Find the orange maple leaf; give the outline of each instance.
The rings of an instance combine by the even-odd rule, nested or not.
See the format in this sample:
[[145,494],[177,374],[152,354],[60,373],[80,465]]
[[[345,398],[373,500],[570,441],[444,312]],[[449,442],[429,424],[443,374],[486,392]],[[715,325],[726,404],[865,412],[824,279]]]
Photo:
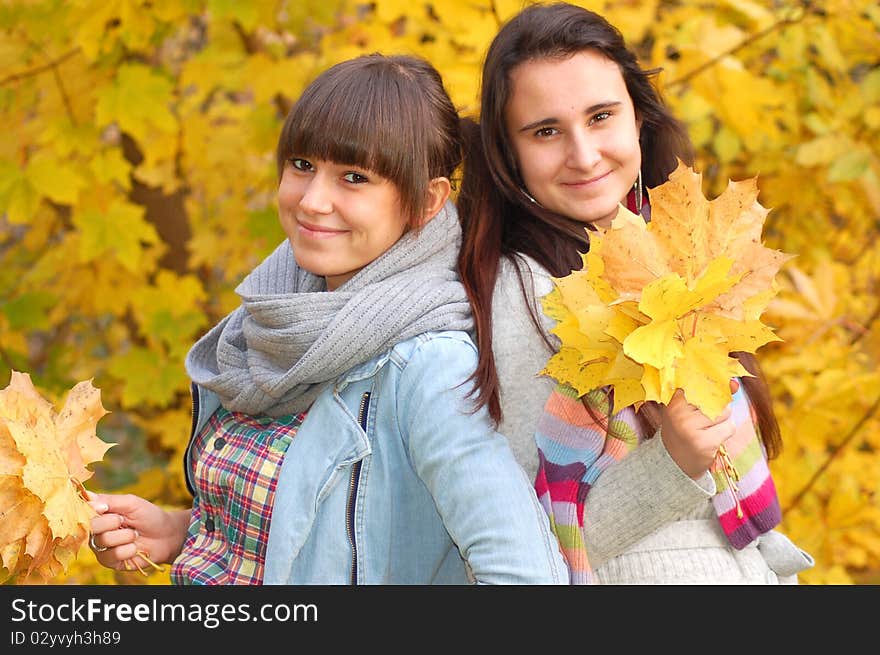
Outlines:
[[9,577],[17,576],[21,582],[44,582],[65,570],[89,535],[89,521],[95,515],[86,499],[83,483],[93,475],[86,465],[100,460],[113,444],[102,441],[95,433],[97,421],[107,413],[100,400],[100,392],[88,381],[78,383],[69,393],[60,414],[34,387],[28,374],[13,371],[10,384],[0,392],[0,562]]

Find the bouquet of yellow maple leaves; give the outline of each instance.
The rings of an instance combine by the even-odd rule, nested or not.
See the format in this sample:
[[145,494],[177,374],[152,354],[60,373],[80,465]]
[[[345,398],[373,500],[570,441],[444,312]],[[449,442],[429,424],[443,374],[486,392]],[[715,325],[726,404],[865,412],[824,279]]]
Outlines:
[[101,440],[96,433],[96,424],[107,412],[102,405],[99,391],[88,381],[77,383],[69,393],[60,414],[35,388],[28,374],[13,371],[9,385],[0,391],[0,566],[0,581],[15,577],[21,582],[45,582],[66,570],[90,534],[90,520],[95,514],[87,500],[83,483],[94,474],[85,466],[100,459],[112,445]]
[[591,245],[582,269],[555,280],[555,289],[543,299],[544,311],[558,322],[553,332],[561,339],[561,349],[550,359],[542,372],[575,389],[581,396],[597,388],[613,387],[614,411],[651,400],[667,404],[678,387],[682,389],[688,401],[712,418],[718,416],[731,400],[730,377],[750,375],[731,354],[738,351],[753,353],[768,342],[781,340],[759,319],[777,290],[775,275],[791,255],[764,247],[761,230],[769,210],[759,204],[756,178],[731,183],[717,199],[707,201],[701,190],[702,176],[680,162],[666,183],[649,190],[652,217],[649,223],[622,207],[610,227],[591,234]]

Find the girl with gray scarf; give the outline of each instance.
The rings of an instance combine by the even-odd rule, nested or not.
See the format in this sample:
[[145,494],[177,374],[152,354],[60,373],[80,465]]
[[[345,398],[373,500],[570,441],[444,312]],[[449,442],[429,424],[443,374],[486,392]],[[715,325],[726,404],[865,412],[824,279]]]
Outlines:
[[285,121],[277,152],[279,220],[288,237],[237,288],[242,304],[201,338],[187,354],[185,366],[193,382],[194,420],[185,467],[193,508],[167,511],[137,496],[95,495],[91,545],[102,565],[118,569],[172,562],[171,579],[176,584],[358,584],[565,583],[569,579],[559,549],[531,486],[485,409],[475,410],[470,394],[478,355],[469,335],[474,325],[468,298],[455,270],[461,237],[455,206],[449,201],[451,176],[461,161],[460,122],[437,71],[421,58],[373,54],[334,65],[308,86]]

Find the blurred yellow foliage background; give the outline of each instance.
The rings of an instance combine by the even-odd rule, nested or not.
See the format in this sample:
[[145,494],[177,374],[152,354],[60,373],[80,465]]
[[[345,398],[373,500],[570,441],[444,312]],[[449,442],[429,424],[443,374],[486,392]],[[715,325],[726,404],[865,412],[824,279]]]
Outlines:
[[[190,503],[182,478],[182,455],[190,430],[190,399],[182,358],[195,339],[238,303],[233,288],[283,237],[276,220],[274,148],[284,115],[306,83],[330,64],[370,51],[418,53],[436,64],[462,114],[476,113],[482,56],[499,26],[524,4],[513,0],[448,0],[437,2],[318,0],[239,2],[232,0],[1,0],[0,5],[0,362],[0,386],[7,385],[12,370],[28,372],[45,395],[58,397],[79,380],[93,379],[110,414],[97,426],[101,438],[118,444],[97,467],[89,489],[137,493],[172,507]],[[657,86],[691,131],[707,197],[716,197],[730,180],[758,176],[761,204],[772,209],[765,226],[766,246],[799,255],[780,274],[782,289],[763,319],[785,340],[759,350],[779,414],[786,449],[772,465],[784,510],[783,530],[818,560],[800,579],[805,584],[880,583],[880,328],[880,7],[872,0],[720,0],[713,5],[693,0],[575,1],[603,14],[624,33],[646,67],[660,67]],[[58,583],[143,584],[141,575],[103,570],[86,548]],[[168,584],[167,574],[156,573],[146,583]]]

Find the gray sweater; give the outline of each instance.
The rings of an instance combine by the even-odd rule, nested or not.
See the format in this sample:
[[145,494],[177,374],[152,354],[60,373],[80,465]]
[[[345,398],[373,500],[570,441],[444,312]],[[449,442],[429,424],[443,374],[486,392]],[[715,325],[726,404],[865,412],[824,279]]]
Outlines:
[[[812,558],[775,530],[740,551],[733,549],[722,532],[710,500],[715,492],[714,481],[708,472],[697,482],[686,475],[668,454],[660,438],[651,438],[599,476],[586,499],[585,512],[590,526],[584,533],[588,557],[599,581],[606,584],[737,584],[796,583],[796,573],[812,565]],[[532,480],[539,464],[533,435],[545,403],[556,383],[553,379],[539,374],[552,353],[529,316],[516,268],[521,272],[530,301],[548,333],[554,322],[543,314],[538,299],[554,288],[550,275],[529,257],[516,267],[508,260],[502,260],[493,298],[493,348],[498,372],[503,419],[498,429],[509,439],[516,458]]]

